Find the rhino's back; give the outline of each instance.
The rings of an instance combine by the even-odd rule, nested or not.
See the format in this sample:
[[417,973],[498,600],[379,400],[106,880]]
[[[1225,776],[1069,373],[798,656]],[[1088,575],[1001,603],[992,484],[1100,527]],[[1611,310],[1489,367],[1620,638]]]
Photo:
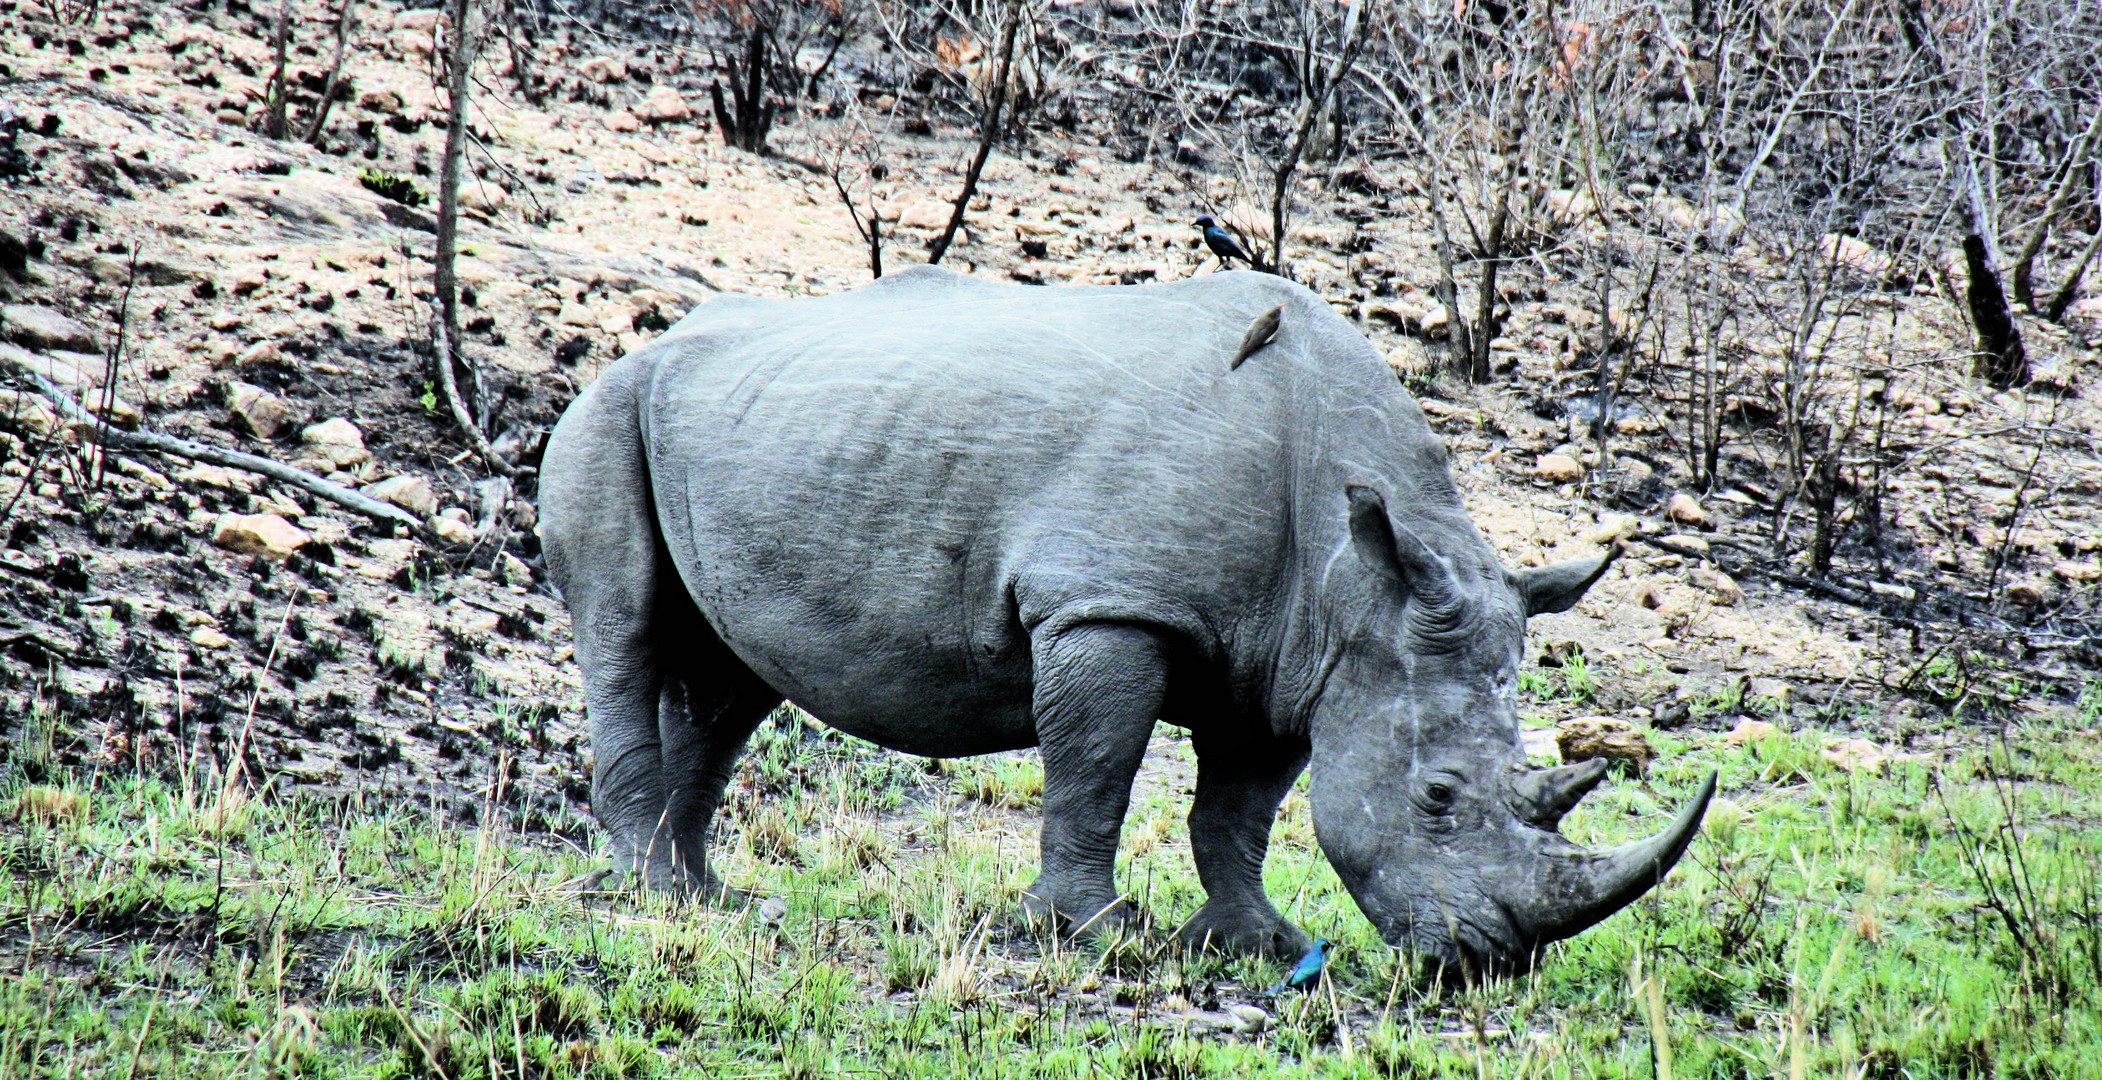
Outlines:
[[1226,365],[1250,320],[1297,290],[1253,275],[1151,288],[1029,290],[925,271],[837,298],[743,304],[675,328],[657,359],[643,419],[659,522],[683,579],[724,640],[775,687],[835,726],[908,751],[938,729],[943,747],[995,748],[1030,744],[1028,628],[1041,620],[1079,616],[1157,621],[1204,631],[1272,577],[1286,526],[1281,402],[1250,369],[1230,373]]

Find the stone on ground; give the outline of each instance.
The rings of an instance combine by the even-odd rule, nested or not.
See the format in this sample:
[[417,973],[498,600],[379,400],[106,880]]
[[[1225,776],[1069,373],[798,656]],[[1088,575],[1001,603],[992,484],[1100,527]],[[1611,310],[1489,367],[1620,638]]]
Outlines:
[[285,558],[310,541],[310,535],[274,512],[250,515],[223,515],[214,525],[212,540],[215,545],[238,553],[258,555],[277,561]]

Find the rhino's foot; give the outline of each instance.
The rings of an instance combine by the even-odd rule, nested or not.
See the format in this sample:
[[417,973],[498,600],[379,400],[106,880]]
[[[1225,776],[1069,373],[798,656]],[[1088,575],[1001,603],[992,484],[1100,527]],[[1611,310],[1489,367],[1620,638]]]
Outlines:
[[1033,885],[1022,897],[1023,920],[1037,932],[1075,938],[1113,938],[1137,927],[1140,919],[1137,907],[1120,897],[1106,902],[1081,900],[1077,902],[1049,895],[1048,891]]
[[1232,954],[1272,957],[1297,957],[1310,947],[1311,939],[1301,930],[1265,904],[1258,907],[1243,905],[1224,905],[1209,900],[1191,918],[1178,933],[1179,942],[1191,950],[1207,950]]
[[572,885],[580,892],[603,893],[621,892],[640,887],[656,893],[690,899],[724,910],[738,910],[750,903],[748,894],[730,885],[712,873],[698,875],[654,861],[640,874],[631,864],[616,862],[573,880]]

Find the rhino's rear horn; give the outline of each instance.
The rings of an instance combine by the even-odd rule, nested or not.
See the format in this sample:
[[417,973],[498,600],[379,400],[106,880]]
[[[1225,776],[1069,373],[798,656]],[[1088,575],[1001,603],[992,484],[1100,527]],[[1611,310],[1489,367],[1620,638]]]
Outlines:
[[1514,812],[1527,823],[1546,830],[1554,830],[1565,815],[1600,782],[1609,767],[1605,758],[1596,758],[1576,764],[1527,772],[1512,781],[1511,800]]

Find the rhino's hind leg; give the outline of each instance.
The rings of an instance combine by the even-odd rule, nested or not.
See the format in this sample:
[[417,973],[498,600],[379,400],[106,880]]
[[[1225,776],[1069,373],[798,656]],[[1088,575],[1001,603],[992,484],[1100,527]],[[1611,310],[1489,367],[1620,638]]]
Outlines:
[[1263,889],[1263,866],[1277,808],[1308,760],[1307,748],[1281,745],[1267,740],[1252,742],[1199,732],[1193,739],[1198,758],[1198,777],[1189,823],[1193,856],[1208,899],[1181,929],[1180,938],[1189,947],[1247,954],[1297,956],[1311,943],[1305,933],[1279,915]]
[[1040,632],[1035,644],[1034,712],[1044,772],[1041,874],[1025,893],[1024,912],[1033,923],[1065,931],[1095,933],[1117,930],[1131,913],[1114,886],[1114,859],[1132,785],[1159,712],[1165,687],[1166,666],[1161,643],[1151,632],[1127,624],[1085,624],[1056,632]]
[[663,808],[647,853],[645,871],[651,886],[690,893],[727,906],[741,905],[743,897],[714,874],[706,855],[707,839],[724,789],[751,732],[783,700],[726,647],[683,595],[661,598],[658,609],[660,663],[665,674],[658,712],[664,795]]

